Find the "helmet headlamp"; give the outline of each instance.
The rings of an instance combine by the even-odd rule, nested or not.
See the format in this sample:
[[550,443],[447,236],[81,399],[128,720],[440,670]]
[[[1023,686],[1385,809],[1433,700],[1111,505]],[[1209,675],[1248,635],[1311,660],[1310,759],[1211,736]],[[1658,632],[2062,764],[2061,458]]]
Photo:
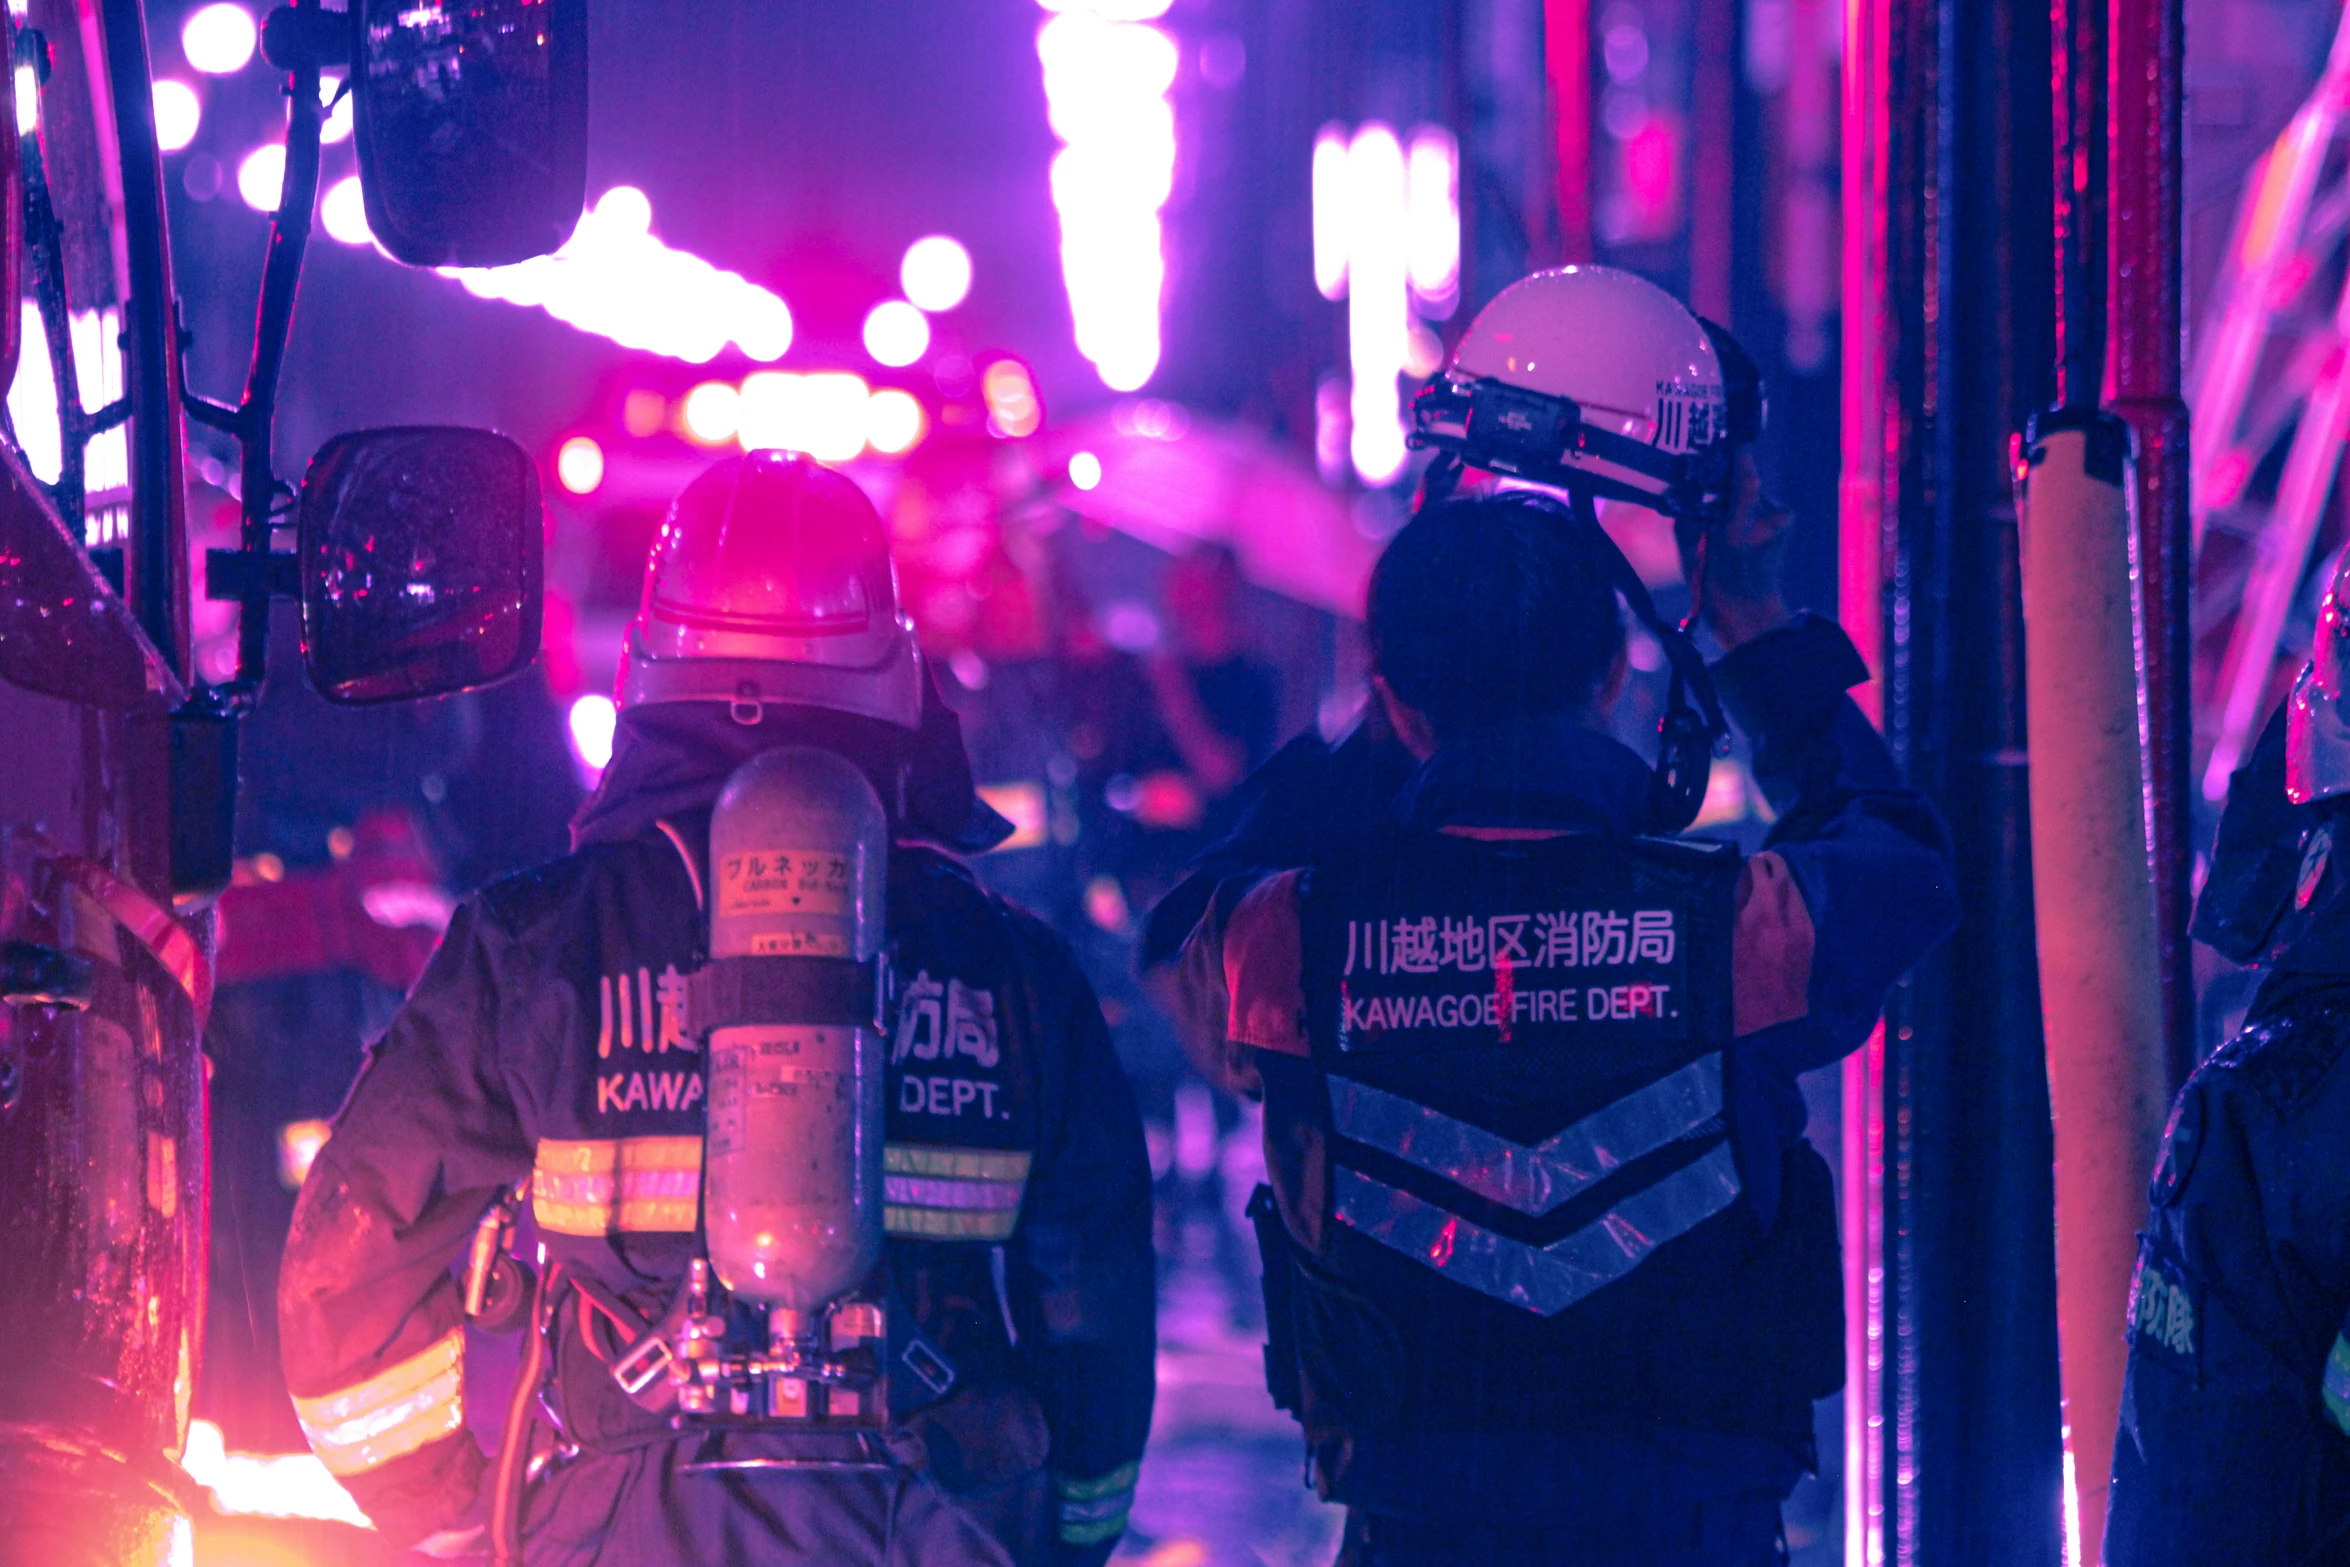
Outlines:
[[[1731,445],[1718,434],[1689,452],[1670,452],[1588,421],[1573,399],[1530,391],[1492,378],[1466,380],[1451,375],[1433,382],[1414,399],[1410,446],[1447,453],[1469,466],[1571,491],[1648,506],[1678,518],[1700,518],[1727,491]],[[1615,476],[1592,465],[1601,463],[1654,482],[1654,489]]]

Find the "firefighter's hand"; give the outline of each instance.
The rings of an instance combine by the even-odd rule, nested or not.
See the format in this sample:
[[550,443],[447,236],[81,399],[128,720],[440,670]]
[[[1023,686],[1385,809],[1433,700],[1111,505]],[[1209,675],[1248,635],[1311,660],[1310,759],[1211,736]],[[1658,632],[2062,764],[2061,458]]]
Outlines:
[[1740,449],[1734,460],[1730,506],[1725,517],[1701,529],[1684,526],[1675,528],[1683,569],[1698,611],[1726,651],[1792,622],[1778,581],[1792,535],[1793,514],[1766,494],[1750,450]]
[[486,1559],[490,1550],[489,1530],[485,1523],[441,1530],[410,1548],[415,1555],[438,1561],[476,1561]]

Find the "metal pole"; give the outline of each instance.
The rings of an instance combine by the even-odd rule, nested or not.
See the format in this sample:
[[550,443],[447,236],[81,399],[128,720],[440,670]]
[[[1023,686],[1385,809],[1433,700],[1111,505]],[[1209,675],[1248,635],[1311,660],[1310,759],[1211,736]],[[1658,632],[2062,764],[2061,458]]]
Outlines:
[[2193,1067],[2194,995],[2188,936],[2191,721],[2189,691],[2191,640],[2188,600],[2191,563],[2187,409],[2181,396],[2183,0],[2111,0],[2108,316],[2105,368],[2106,404],[2136,432],[2135,561],[2138,578],[2141,722],[2146,736],[2145,807],[2163,991],[2163,1040],[2169,1081],[2175,1087]]
[[2106,331],[2106,138],[2107,0],[2052,0],[2050,15],[2055,248],[2055,350],[2056,402],[2064,407],[2096,406],[2102,382]]
[[184,509],[183,436],[179,395],[176,301],[172,288],[161,159],[156,139],[145,18],[141,0],[108,0],[103,7],[104,49],[117,136],[125,217],[128,298],[124,301],[125,381],[128,404],[137,411],[129,432],[132,490],[126,583],[134,612],[150,640],[183,680],[191,678]]
[[[1882,725],[1884,551],[1887,426],[1885,249],[1886,63],[1889,0],[1846,0],[1841,157],[1841,456],[1839,484],[1839,618],[1872,674],[1853,695],[1872,722]],[[1876,1567],[1884,1561],[1885,1350],[1885,1031],[1881,1024],[1863,1050],[1846,1059],[1842,1073],[1840,1207],[1846,1338],[1844,1502],[1847,1567]]]
[[1589,0],[1543,0],[1545,61],[1552,113],[1555,182],[1560,260],[1569,263],[1589,262],[1594,256],[1591,199],[1591,24]]

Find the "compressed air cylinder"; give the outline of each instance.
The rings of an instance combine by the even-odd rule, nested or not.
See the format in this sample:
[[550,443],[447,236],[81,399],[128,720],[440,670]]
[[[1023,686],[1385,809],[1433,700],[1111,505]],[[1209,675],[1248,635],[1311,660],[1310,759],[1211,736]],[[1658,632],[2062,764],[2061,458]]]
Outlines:
[[[710,1039],[704,1206],[708,1255],[721,1283],[737,1300],[794,1313],[814,1312],[867,1280],[882,1255],[885,1044],[873,1026],[812,1001],[776,1009],[803,1013],[718,1028]],[[860,770],[831,752],[797,746],[764,753],[743,764],[729,779],[712,813],[708,886],[711,958],[778,957],[830,960],[808,988],[812,996],[825,992],[839,962],[871,962],[884,944],[888,824],[881,802]]]

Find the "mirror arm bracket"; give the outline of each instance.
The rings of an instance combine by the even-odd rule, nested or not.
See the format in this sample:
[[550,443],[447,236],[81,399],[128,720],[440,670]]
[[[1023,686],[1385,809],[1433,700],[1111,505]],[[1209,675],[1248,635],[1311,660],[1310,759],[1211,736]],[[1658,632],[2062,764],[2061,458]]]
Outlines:
[[270,65],[288,72],[348,67],[353,61],[352,18],[347,12],[330,11],[296,0],[295,4],[279,7],[264,20],[260,40],[261,53]]
[[241,550],[215,554],[240,556],[244,563],[229,573],[245,591],[228,593],[241,601],[237,684],[258,689],[266,673],[271,574],[278,571],[271,554],[273,531],[280,524],[276,505],[287,490],[274,475],[273,440],[275,404],[316,202],[323,110],[320,100],[320,67],[350,57],[348,14],[325,11],[316,0],[299,0],[272,13],[264,26],[264,53],[271,63],[288,71],[289,108],[281,198],[273,216],[258,307],[253,355],[243,396],[234,413],[216,405],[190,406],[191,417],[235,436],[239,443],[243,525]]
[[183,407],[186,415],[197,423],[234,437],[242,434],[243,422],[239,410],[204,399],[183,387]]

